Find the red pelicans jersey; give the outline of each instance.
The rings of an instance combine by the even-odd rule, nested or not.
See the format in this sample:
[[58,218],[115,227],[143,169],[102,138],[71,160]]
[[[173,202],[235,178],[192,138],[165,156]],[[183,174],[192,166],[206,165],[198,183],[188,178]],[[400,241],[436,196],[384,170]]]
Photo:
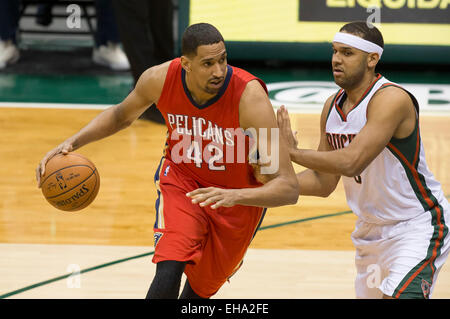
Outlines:
[[257,79],[267,92],[264,82],[244,70],[227,65],[227,71],[224,83],[217,95],[206,103],[202,105],[198,105],[191,96],[185,81],[185,71],[181,66],[180,58],[176,58],[170,64],[161,95],[157,105],[165,119],[168,130],[165,153],[165,157],[176,164],[182,172],[193,178],[205,187],[212,186],[226,188],[239,188],[254,187],[260,185],[253,176],[253,169],[249,163],[248,157],[252,141],[240,128],[239,117],[239,105],[242,94],[248,82]]

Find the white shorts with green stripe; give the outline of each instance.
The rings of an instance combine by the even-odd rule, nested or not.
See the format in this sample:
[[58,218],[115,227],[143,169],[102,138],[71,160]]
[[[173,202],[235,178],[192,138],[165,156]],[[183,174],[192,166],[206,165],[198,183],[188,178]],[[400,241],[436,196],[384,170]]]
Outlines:
[[431,210],[409,220],[386,225],[380,225],[368,223],[358,220],[352,238],[356,251],[355,261],[357,272],[355,283],[356,298],[382,298],[383,294],[397,298],[430,298],[434,289],[439,271],[446,261],[450,248],[450,236],[448,226],[450,222],[450,205],[445,201]]

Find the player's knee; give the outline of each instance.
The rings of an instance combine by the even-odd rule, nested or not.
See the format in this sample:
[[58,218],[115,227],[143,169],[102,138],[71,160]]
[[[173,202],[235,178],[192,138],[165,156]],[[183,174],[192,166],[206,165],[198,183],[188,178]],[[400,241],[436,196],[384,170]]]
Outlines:
[[165,283],[166,286],[171,287],[178,285],[179,286],[181,281],[181,277],[184,271],[185,266],[186,262],[170,261],[162,261],[157,264],[157,267],[155,277],[158,281],[158,282]]
[[185,262],[171,261],[164,261],[157,264],[156,273],[146,297],[148,299],[175,299],[178,297],[180,286],[181,281],[181,277],[185,267]]

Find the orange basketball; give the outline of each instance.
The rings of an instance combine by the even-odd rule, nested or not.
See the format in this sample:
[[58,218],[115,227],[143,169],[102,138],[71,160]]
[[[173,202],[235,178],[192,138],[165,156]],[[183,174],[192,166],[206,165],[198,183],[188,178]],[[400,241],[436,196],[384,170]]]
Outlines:
[[78,211],[88,206],[94,200],[98,193],[100,184],[100,176],[94,164],[85,157],[76,153],[70,153],[66,155],[59,154],[51,158],[47,163],[45,169],[45,173],[41,178],[42,181],[41,186],[42,192],[47,201],[56,208],[65,211]]

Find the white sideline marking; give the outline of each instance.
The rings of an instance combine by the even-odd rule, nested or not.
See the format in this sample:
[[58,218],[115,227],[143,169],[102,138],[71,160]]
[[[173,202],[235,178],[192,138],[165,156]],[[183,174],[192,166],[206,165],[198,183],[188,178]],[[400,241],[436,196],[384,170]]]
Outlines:
[[[69,109],[92,110],[104,110],[114,105],[112,104],[77,104],[55,103],[44,103],[22,102],[0,102],[0,108],[23,108],[46,109]],[[317,108],[317,105],[313,105],[309,108],[304,105],[300,108],[296,108],[295,106],[287,106],[288,110],[291,114],[320,114],[322,110]],[[437,111],[425,110],[427,111],[421,110],[420,116],[439,116],[450,117],[450,111]],[[274,104],[274,109],[275,111],[279,106]],[[275,104],[273,100],[271,102]]]
[[19,102],[0,102],[0,108],[32,108],[55,109],[94,109],[98,110],[105,109],[113,105],[111,104],[78,104],[56,103],[41,103]]

